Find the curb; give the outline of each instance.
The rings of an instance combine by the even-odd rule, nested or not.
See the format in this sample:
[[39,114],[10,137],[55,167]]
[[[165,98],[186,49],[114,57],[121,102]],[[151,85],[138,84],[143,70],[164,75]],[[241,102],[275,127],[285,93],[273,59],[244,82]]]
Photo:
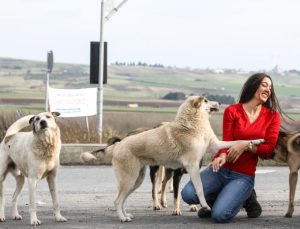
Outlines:
[[[62,146],[60,156],[60,164],[63,165],[112,165],[110,164],[105,164],[97,162],[83,163],[80,159],[80,155],[82,152],[91,151],[104,148],[106,147],[106,144],[62,144]],[[277,163],[272,160],[263,160],[259,159],[258,166],[274,166],[278,165]],[[211,154],[205,154],[204,157],[203,161],[203,165],[207,165],[211,160],[212,156]]]

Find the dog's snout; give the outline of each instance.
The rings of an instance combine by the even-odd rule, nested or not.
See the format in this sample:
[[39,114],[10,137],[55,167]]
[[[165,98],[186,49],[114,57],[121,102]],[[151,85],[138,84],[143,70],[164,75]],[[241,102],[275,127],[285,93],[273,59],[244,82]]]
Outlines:
[[40,123],[40,128],[42,128],[42,129],[47,127],[47,122],[45,120],[41,120]]
[[219,107],[221,105],[220,101],[219,103],[218,101]]

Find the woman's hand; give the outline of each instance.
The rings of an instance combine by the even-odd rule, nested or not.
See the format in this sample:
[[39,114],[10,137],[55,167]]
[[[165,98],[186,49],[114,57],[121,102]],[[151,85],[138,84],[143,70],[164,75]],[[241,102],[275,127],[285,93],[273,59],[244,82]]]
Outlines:
[[226,154],[222,154],[218,157],[214,158],[214,159],[211,163],[212,168],[213,172],[219,172],[217,171],[221,168],[220,167],[224,165],[226,161]]
[[227,162],[235,163],[244,151],[247,149],[248,143],[238,143],[229,148],[227,152],[228,152],[227,157]]

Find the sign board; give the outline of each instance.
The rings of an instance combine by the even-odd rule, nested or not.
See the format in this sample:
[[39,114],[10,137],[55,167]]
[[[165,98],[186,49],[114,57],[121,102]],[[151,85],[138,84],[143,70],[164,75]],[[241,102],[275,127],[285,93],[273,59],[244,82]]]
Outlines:
[[52,112],[56,111],[61,113],[60,117],[72,117],[89,116],[96,115],[97,111],[96,112],[97,96],[97,88],[73,89],[61,89],[49,88],[49,103],[50,111]]

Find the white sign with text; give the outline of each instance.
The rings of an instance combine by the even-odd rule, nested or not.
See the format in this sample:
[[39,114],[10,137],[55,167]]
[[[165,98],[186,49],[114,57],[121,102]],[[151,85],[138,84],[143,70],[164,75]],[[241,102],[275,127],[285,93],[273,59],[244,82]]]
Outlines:
[[70,117],[89,116],[96,115],[97,90],[97,88],[73,89],[61,89],[49,88],[49,106],[51,112],[56,111],[61,113],[60,117]]

